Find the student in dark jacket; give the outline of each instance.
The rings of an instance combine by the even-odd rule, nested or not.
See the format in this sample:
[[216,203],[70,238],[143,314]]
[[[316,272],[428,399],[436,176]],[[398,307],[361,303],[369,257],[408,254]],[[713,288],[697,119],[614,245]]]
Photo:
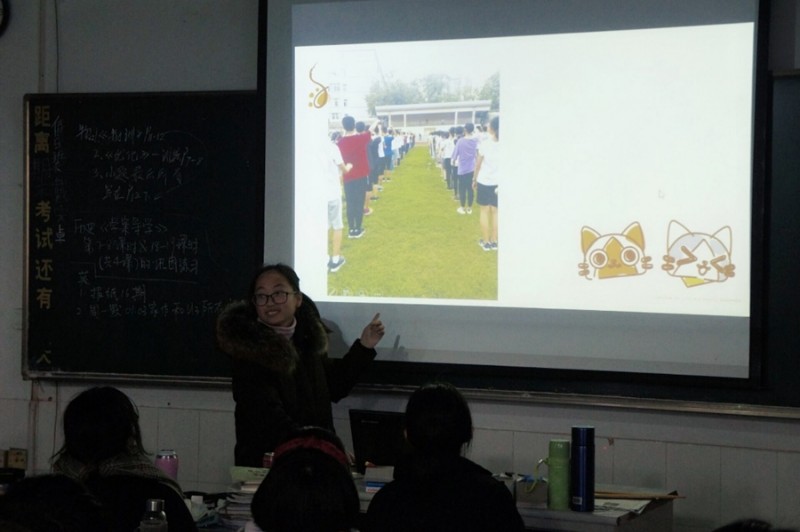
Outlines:
[[394,480],[377,492],[368,507],[365,530],[369,532],[472,532],[483,532],[493,530],[508,532],[524,530],[524,525],[511,492],[487,470],[462,456],[461,452],[471,442],[473,431],[470,410],[464,398],[454,386],[444,383],[436,383],[423,386],[414,392],[409,399],[405,414],[407,438],[413,449],[411,453],[399,459],[394,469]]
[[88,492],[79,482],[64,475],[47,474],[23,478],[10,485],[6,494],[0,497],[0,531],[7,532],[109,532],[110,522],[99,501]]
[[376,356],[375,347],[384,334],[384,327],[377,313],[342,359],[328,358],[328,332],[312,300],[301,292],[298,277],[292,268],[283,264],[264,265],[257,271],[251,284],[247,301],[234,302],[223,309],[217,321],[217,341],[221,350],[231,356],[233,397],[236,403],[235,412],[236,441],[235,464],[242,466],[261,467],[264,453],[269,452],[292,431],[304,426],[316,426],[334,431],[330,404],[346,396],[356,383],[360,373]]
[[65,475],[82,483],[94,497],[98,498],[111,521],[110,531],[129,532],[138,526],[148,499],[162,499],[170,530],[190,532],[196,531],[195,523],[184,501],[185,496],[177,482],[155,467],[143,447],[137,409],[131,400],[121,391],[113,387],[105,386],[86,389],[72,399],[65,410],[63,419],[64,445],[54,457],[53,472]]

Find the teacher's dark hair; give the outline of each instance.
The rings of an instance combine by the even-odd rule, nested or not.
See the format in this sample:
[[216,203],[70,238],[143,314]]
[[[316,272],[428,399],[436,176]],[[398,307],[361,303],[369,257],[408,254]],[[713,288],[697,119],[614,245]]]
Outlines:
[[254,296],[257,280],[261,275],[269,271],[274,271],[285,277],[294,291],[300,292],[300,281],[298,276],[294,269],[287,265],[282,263],[276,263],[274,264],[266,264],[261,266],[252,277],[249,288],[248,297]]

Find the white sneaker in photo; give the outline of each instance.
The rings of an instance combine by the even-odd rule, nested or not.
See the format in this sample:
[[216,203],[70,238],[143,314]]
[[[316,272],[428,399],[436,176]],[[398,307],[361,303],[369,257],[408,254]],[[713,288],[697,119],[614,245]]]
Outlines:
[[463,207],[458,207],[456,211],[457,213],[463,215],[467,213]]
[[333,273],[338,271],[345,263],[345,258],[342,256],[340,256],[339,260],[335,262],[329,260],[328,267],[329,272]]

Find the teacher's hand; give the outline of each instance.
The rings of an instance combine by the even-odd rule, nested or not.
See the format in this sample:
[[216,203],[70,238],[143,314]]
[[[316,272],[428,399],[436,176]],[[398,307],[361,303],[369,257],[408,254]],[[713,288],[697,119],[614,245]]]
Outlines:
[[371,321],[363,330],[360,339],[361,344],[368,348],[374,348],[385,334],[385,328],[383,324],[380,320],[380,313],[376,313],[376,314]]

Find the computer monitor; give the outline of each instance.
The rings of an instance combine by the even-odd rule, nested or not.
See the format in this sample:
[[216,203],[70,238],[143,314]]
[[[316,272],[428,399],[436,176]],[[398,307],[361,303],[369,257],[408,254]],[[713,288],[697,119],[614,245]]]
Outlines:
[[380,466],[394,466],[399,456],[409,450],[404,433],[405,426],[404,413],[398,412],[352,409],[349,413],[354,456],[357,471],[363,474],[368,463]]

